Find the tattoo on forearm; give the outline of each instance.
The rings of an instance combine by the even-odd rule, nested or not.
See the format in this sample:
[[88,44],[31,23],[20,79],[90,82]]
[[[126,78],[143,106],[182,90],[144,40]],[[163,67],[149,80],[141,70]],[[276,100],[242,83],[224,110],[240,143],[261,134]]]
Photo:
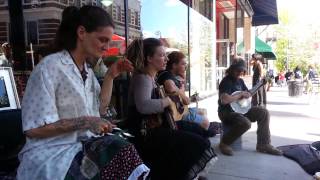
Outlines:
[[100,124],[100,122],[96,119],[89,119],[85,117],[78,117],[80,118],[66,119],[62,119],[52,125],[54,129],[64,132],[67,132],[79,130],[89,130],[94,133],[97,134],[101,133]]
[[89,128],[87,126],[86,119],[81,117],[80,118],[66,119],[62,119],[58,121],[54,124],[51,125],[53,125],[55,129],[67,132],[69,131],[73,131],[78,130],[85,129]]

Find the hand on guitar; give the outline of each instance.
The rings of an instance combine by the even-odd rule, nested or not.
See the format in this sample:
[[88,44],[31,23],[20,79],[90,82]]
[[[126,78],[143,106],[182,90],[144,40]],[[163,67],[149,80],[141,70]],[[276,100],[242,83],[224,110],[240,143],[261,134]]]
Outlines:
[[242,91],[240,95],[242,96],[238,99],[247,98],[251,97],[251,93],[247,91]]
[[170,111],[171,109],[173,104],[174,104],[170,97],[166,96],[168,97],[166,97],[162,99],[162,103],[163,107],[169,107]]
[[198,102],[200,98],[198,93],[193,94],[190,98],[190,101],[193,102]]

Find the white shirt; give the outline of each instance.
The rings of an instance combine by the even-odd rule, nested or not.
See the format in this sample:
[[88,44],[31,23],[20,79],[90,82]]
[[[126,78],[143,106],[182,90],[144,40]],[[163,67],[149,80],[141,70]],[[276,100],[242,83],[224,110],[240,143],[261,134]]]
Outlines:
[[[33,71],[29,79],[23,99],[22,104],[22,122],[24,131],[43,126],[43,125],[53,123],[61,119],[78,117],[86,115],[95,116],[99,116],[99,102],[100,86],[94,75],[93,71],[85,66],[88,76],[84,84],[80,73],[73,61],[70,55],[67,51],[62,51],[46,57],[39,63]],[[63,180],[70,166],[75,155],[82,150],[82,146],[80,142],[80,138],[88,137],[93,134],[88,131],[76,131],[49,138],[37,139],[27,138],[27,141],[19,156],[21,162],[17,174],[17,178],[23,180]]]

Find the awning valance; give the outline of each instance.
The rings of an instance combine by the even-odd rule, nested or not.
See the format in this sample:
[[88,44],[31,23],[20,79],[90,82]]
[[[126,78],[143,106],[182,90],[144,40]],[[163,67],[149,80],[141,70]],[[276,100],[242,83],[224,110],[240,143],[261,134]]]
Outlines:
[[252,25],[254,26],[265,25],[274,24],[278,24],[278,17],[277,4],[276,0],[249,0],[252,8],[254,12],[254,14],[252,17]]
[[258,53],[262,54],[264,58],[269,59],[274,59],[275,61],[276,57],[275,54],[273,52],[272,47],[257,37],[255,37],[255,52]]

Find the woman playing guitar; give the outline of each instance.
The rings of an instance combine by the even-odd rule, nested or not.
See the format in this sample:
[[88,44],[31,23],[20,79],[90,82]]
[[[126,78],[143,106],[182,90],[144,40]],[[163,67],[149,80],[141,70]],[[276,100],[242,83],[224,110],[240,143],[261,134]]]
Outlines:
[[185,55],[181,52],[177,51],[173,51],[168,55],[168,59],[167,66],[165,71],[160,71],[158,74],[157,81],[159,84],[164,86],[166,93],[171,94],[175,94],[180,97],[182,105],[184,109],[183,113],[178,120],[183,120],[193,122],[198,124],[202,127],[207,130],[209,127],[210,123],[208,119],[203,112],[196,108],[187,108],[191,101],[196,100],[196,98],[189,98],[185,93],[185,83],[186,63],[186,59]]
[[142,40],[136,40],[132,42],[128,48],[127,58],[131,61],[134,66],[135,70],[130,84],[128,106],[129,104],[128,125],[131,134],[135,136],[133,140],[144,161],[151,167],[151,179],[155,180],[172,179],[193,179],[211,162],[215,161],[216,156],[210,142],[206,139],[196,134],[170,128],[165,123],[168,119],[162,119],[162,122],[156,117],[164,112],[169,105],[171,101],[169,97],[162,97],[157,96],[157,85],[155,82],[155,77],[158,71],[165,69],[167,60],[164,48],[158,39],[150,38]]
[[[282,152],[270,144],[271,143],[269,125],[270,118],[269,111],[262,107],[253,107],[248,110],[245,114],[239,113],[234,111],[230,105],[230,104],[234,102],[242,99],[251,97],[252,95],[249,91],[242,78],[246,70],[246,64],[244,60],[240,58],[235,59],[231,66],[227,69],[226,76],[222,80],[219,86],[218,114],[221,121],[226,125],[230,126],[230,130],[223,134],[220,142],[219,147],[222,153],[229,156],[233,155],[233,151],[230,145],[250,128],[252,122],[258,122],[257,137],[257,143],[256,150],[259,152],[271,154],[276,155],[282,155]],[[235,91],[241,91],[233,95],[232,95]]]

